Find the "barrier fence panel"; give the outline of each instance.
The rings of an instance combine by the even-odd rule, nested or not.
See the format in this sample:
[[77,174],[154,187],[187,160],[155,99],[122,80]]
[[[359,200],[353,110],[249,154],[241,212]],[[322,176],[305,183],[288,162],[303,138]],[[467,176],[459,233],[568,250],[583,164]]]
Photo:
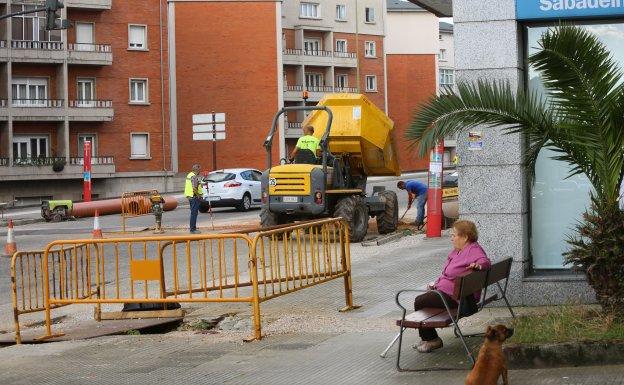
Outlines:
[[[254,318],[260,320],[260,303],[276,297],[339,278],[344,278],[344,285],[346,306],[340,311],[353,310],[352,289],[348,225],[340,218],[336,218],[304,223],[260,232],[254,237],[252,245],[252,263],[258,283],[254,288],[258,291],[254,295]],[[261,326],[259,322],[254,322],[254,335],[257,339],[261,338]]]
[[[250,238],[242,234],[216,234],[212,235],[126,238],[56,241],[48,245],[45,254],[50,256],[56,248],[71,249],[80,242],[91,246],[86,249],[86,258],[74,264],[70,274],[63,276],[62,290],[57,290],[51,285],[45,285],[46,335],[40,339],[55,337],[51,329],[51,309],[62,305],[75,304],[97,304],[155,303],[204,302],[253,302],[249,272]],[[87,283],[98,293],[97,297],[85,297],[81,292],[83,276],[88,278]],[[55,271],[49,257],[43,259],[43,272],[47,280]]]
[[125,233],[126,230],[126,221],[128,218],[152,214],[152,205],[150,199],[151,196],[158,195],[158,190],[143,190],[145,191],[127,192],[123,193],[121,198],[122,214],[121,212],[122,228]]
[[[88,248],[86,244],[76,244],[70,247],[61,247],[50,250],[48,254],[48,266],[51,274],[44,274],[44,262],[45,250],[16,252],[13,256],[11,262],[11,277],[13,310],[15,329],[15,337],[16,343],[21,344],[21,330],[19,320],[19,315],[32,313],[45,310],[45,289],[47,281],[51,291],[56,295],[64,296],[73,291],[78,298],[86,298],[98,295],[97,291],[90,281],[92,277],[89,271],[82,267],[87,266]],[[58,307],[63,305],[54,305]]]

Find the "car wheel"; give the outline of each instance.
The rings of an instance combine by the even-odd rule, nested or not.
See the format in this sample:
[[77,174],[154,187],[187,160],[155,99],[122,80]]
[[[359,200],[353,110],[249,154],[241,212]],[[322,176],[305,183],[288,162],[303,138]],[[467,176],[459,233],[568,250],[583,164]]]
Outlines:
[[244,211],[248,211],[251,207],[251,198],[249,194],[247,193],[245,193],[242,200],[238,206],[237,207],[238,210],[244,212]]

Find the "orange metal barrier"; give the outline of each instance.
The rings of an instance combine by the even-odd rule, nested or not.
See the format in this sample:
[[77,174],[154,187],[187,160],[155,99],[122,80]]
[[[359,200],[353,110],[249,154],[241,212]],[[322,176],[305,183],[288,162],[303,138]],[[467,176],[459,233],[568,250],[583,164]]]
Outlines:
[[[71,304],[209,302],[246,302],[252,304],[254,319],[254,339],[261,339],[260,303],[276,297],[337,278],[343,278],[347,306],[343,310],[354,309],[352,301],[348,227],[342,219],[326,219],[259,232],[252,238],[247,234],[225,234],[55,241],[47,246],[43,263],[45,297],[46,334],[39,339],[54,338],[51,326],[51,308]],[[65,277],[64,285],[81,288],[76,282],[81,275],[89,277],[87,285],[97,296],[84,296],[79,289],[59,291],[50,286],[50,276],[56,270],[49,264],[55,249],[71,249],[80,243],[86,243],[86,257],[79,270]]]
[[158,190],[144,190],[146,191],[126,192],[123,193],[121,199],[121,208],[122,210],[121,215],[123,232],[126,232],[126,222],[127,218],[152,214],[152,205],[149,196],[158,195]]
[[[19,317],[21,315],[45,310],[45,293],[46,279],[53,294],[63,295],[74,290],[78,297],[85,298],[97,295],[97,291],[91,291],[88,283],[89,275],[79,266],[86,266],[88,256],[86,244],[77,244],[72,247],[53,249],[48,254],[48,268],[51,269],[51,274],[44,274],[44,260],[45,251],[25,251],[17,252],[13,255],[10,268],[11,272],[12,296],[15,331],[15,340],[17,344],[21,344],[21,335]],[[68,284],[73,280],[69,277],[76,277],[74,285]],[[53,307],[59,307],[64,305],[56,305]]]

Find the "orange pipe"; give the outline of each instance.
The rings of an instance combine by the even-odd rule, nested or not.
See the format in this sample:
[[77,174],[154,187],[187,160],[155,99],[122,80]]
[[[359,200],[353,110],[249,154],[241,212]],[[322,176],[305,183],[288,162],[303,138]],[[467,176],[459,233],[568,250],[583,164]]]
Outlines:
[[[121,198],[116,199],[111,199],[86,202],[82,202],[74,203],[71,215],[75,217],[94,217],[96,209],[100,215],[104,215],[117,214],[121,213]],[[164,204],[163,211],[170,211],[176,209],[178,204],[177,200],[172,196],[164,196]],[[146,197],[147,204],[151,205],[148,198]]]

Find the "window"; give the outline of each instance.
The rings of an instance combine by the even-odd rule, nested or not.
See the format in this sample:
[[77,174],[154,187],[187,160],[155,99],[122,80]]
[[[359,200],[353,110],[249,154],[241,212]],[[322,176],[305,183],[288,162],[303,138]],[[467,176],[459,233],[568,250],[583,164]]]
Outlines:
[[47,94],[48,78],[17,78],[13,78],[12,89],[13,106],[20,107],[42,107],[47,106]]
[[366,91],[369,92],[373,92],[377,91],[377,79],[376,75],[366,75]]
[[339,21],[346,21],[346,5],[342,4],[337,4],[336,7],[336,20]]
[[147,79],[130,79],[130,103],[145,104],[149,103],[148,94],[148,86]]
[[340,40],[336,40],[336,47],[335,51],[338,53],[347,53],[347,42],[346,40],[338,39]]
[[130,24],[128,28],[128,48],[132,50],[147,50],[147,26],[143,25],[134,25]]
[[256,170],[252,170],[252,176],[254,181],[256,181],[260,182],[262,177],[262,173],[260,171]]
[[251,170],[247,170],[240,173],[241,177],[245,180],[250,181],[254,181],[252,172]]
[[30,159],[40,157],[48,157],[48,136],[15,136],[13,139],[13,159]]
[[375,21],[375,15],[374,8],[370,7],[366,7],[365,10],[365,22],[368,23],[374,23]]
[[95,79],[89,78],[78,78],[77,81],[77,98],[76,107],[93,107],[95,98]]
[[440,49],[438,57],[440,61],[445,61],[447,60],[446,49]]
[[321,40],[319,39],[305,39],[304,42],[304,53],[307,55],[319,55],[319,54],[322,49]]
[[439,76],[439,82],[440,86],[451,86],[451,88],[454,84],[454,70],[452,69],[440,69]]
[[[84,157],[84,142],[89,141],[91,144],[91,149],[92,157],[96,157],[97,155],[97,143],[96,136],[93,134],[79,134],[78,137],[78,152],[77,150],[78,157]],[[94,163],[93,161],[92,164]]]
[[321,87],[323,86],[323,75],[319,73],[306,73],[305,75],[306,89],[310,91],[317,92],[321,91]]
[[131,133],[131,154],[130,159],[145,159],[149,158],[149,134],[145,133]]
[[335,82],[336,88],[343,89],[348,87],[348,75],[344,74],[338,74],[340,75],[336,75],[336,84]]
[[373,41],[366,41],[365,44],[365,57],[374,58],[376,57],[376,43]]
[[300,18],[320,18],[320,7],[318,3],[301,2],[300,7]]
[[[45,12],[39,12],[12,17],[12,35],[13,41],[12,43],[14,48],[38,48],[43,47],[37,44],[22,44],[25,42],[61,42],[61,30],[55,30],[49,31],[45,30],[46,20]],[[35,4],[29,5],[11,5],[11,12],[22,12],[36,8]],[[52,46],[45,48],[61,49],[60,45]]]

